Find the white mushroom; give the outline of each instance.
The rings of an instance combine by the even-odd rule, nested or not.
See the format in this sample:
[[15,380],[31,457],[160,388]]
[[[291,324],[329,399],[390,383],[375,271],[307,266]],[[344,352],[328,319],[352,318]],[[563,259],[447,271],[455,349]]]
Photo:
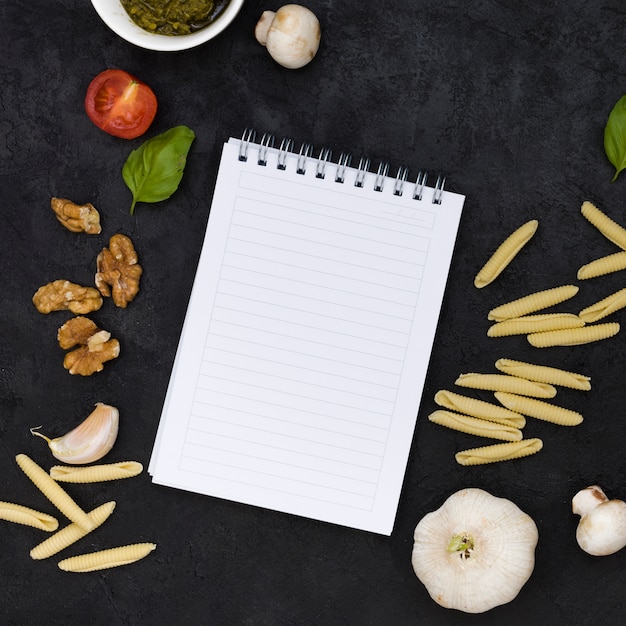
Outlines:
[[579,545],[585,552],[595,556],[603,556],[613,554],[626,546],[626,503],[620,500],[610,500],[599,486],[593,485],[578,492],[572,499],[572,510],[574,514],[581,516],[576,533],[576,538]]
[[276,62],[285,67],[291,69],[301,68],[312,60],[318,50],[321,36],[321,30],[319,21],[313,12],[303,6],[295,4],[288,4],[283,6],[277,11],[264,11],[255,28],[255,37],[260,44],[266,47],[269,53]]

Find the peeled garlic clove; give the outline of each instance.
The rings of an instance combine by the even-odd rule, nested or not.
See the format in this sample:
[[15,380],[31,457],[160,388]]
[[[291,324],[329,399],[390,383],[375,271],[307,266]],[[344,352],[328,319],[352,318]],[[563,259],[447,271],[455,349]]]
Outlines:
[[98,460],[105,456],[111,449],[116,441],[119,425],[119,411],[115,407],[98,402],[93,412],[78,426],[61,437],[51,439],[31,428],[31,433],[46,440],[54,457],[67,464],[87,464]]

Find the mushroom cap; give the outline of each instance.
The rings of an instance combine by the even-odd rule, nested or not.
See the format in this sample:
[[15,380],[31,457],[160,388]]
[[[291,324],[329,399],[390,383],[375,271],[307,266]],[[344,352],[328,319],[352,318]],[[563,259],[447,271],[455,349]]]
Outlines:
[[576,532],[576,538],[579,545],[584,551],[594,556],[604,556],[612,554],[626,547],[626,503],[620,500],[608,500],[601,503],[581,517]]
[[[288,4],[281,7],[275,14],[264,38],[267,49],[272,58],[281,65],[290,69],[297,69],[309,63],[314,57],[318,50],[321,37],[321,29],[319,21],[314,13],[305,7],[295,4]],[[265,15],[261,20],[267,20],[269,16]]]
[[[496,497],[481,489],[467,488],[452,494],[439,509],[424,516],[415,528],[412,562],[415,573],[435,602],[442,606],[470,613],[480,613],[513,600],[532,574],[535,562],[535,550],[538,540],[538,530],[532,518],[507,499]],[[475,544],[467,559],[457,552],[449,552],[447,548],[451,538],[459,534],[470,534]]]

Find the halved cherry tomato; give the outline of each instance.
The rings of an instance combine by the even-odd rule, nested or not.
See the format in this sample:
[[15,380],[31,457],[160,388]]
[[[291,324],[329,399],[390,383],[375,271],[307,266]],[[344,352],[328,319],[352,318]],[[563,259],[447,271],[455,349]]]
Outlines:
[[87,114],[93,123],[105,132],[115,136],[127,139],[135,138],[146,132],[154,119],[157,109],[157,98],[149,86],[122,70],[116,69],[110,69],[102,72],[93,79],[88,87],[85,99],[85,107]]

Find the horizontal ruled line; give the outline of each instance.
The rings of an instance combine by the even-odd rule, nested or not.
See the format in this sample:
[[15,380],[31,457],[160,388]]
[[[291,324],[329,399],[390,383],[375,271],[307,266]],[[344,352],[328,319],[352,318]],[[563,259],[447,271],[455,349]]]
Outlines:
[[[291,249],[256,241],[230,235],[229,240],[242,242],[269,249],[292,254],[295,252]],[[339,264],[361,269],[369,271],[371,269],[367,266],[352,263],[342,260],[333,260],[333,262]],[[415,274],[406,274],[395,272],[391,272],[384,269],[377,268],[377,271],[402,278],[415,278]],[[327,256],[316,255],[309,253],[298,252],[296,254],[305,255],[313,259],[324,260],[328,260]],[[423,267],[423,263],[418,263],[406,261],[401,262],[419,267]],[[339,246],[333,246],[337,248],[341,250]],[[324,243],[319,245],[329,245]],[[228,252],[233,252],[227,249]],[[280,235],[287,237],[287,235]]]
[[[378,482],[356,478],[334,472],[328,472],[318,469],[312,469],[306,466],[294,464],[240,452],[237,452],[232,455],[271,463],[287,467],[301,469],[313,473],[317,473],[322,475],[342,478],[353,481],[361,484],[375,486]],[[357,492],[324,485],[315,482],[296,479],[290,477],[283,474],[266,472],[255,470],[255,473],[268,475],[296,482],[303,484],[314,485],[325,489],[344,492],[362,496],[364,495]],[[202,461],[208,461],[217,465],[222,465],[248,471],[245,467],[233,464],[226,464],[212,460],[187,454],[182,455]],[[216,450],[224,452],[222,448],[200,444],[186,440],[186,444],[196,446],[205,450]],[[349,465],[359,469],[366,469],[378,474],[376,469],[343,462],[344,465]],[[321,460],[332,460],[314,455],[304,455]],[[334,464],[342,462],[333,460]],[[269,448],[275,447],[265,445],[264,447]]]
[[[365,253],[356,249],[344,246],[340,246],[321,241],[314,241],[309,238],[299,237],[298,236],[281,233],[279,236],[295,240],[315,243],[340,250],[353,252],[359,254],[367,254],[368,257],[376,257],[390,261],[400,262],[417,267],[422,267],[422,264],[410,261],[394,259],[393,257],[389,257],[369,251]],[[264,229],[257,227],[248,226],[244,224],[235,224],[239,228],[270,234],[277,234],[273,231]],[[254,243],[254,240],[239,238],[243,241]]]
[[[287,362],[256,356],[249,355],[231,350],[226,350],[223,348],[216,348],[216,350],[236,356],[248,356],[252,358],[272,364],[277,364],[307,372],[326,374],[323,370],[301,366],[293,365]],[[334,377],[350,381],[376,385],[377,386],[389,389],[397,389],[397,386],[378,383],[371,383],[367,380],[348,376],[333,374]],[[213,363],[216,365],[227,365],[222,363],[211,358],[203,358],[203,363]],[[300,354],[302,353],[295,352],[295,354]],[[323,357],[314,357],[320,359]],[[360,369],[368,369],[362,367]],[[373,370],[377,372],[381,370]]]
[[[375,226],[356,220],[350,220],[329,214],[312,211],[288,205],[264,201],[257,198],[253,200],[258,204],[264,204],[271,207],[278,207],[285,210],[291,214],[298,213],[312,216],[315,218],[323,217],[325,219],[346,224],[350,226],[354,224],[372,229],[378,232],[386,231],[395,235],[400,234],[409,238],[420,239],[426,239],[421,235],[407,233],[405,229],[393,229],[382,226],[379,224]],[[323,228],[304,222],[300,222],[279,217],[262,212],[257,213],[238,207],[233,212],[250,215],[261,216],[265,219],[306,228],[323,232],[343,233],[336,228]],[[348,234],[347,237],[389,245],[386,241],[383,240]],[[379,222],[386,223],[390,220],[383,220],[379,218]],[[408,249],[413,249],[408,246],[402,246]],[[247,199],[245,196],[238,196]]]
[[[373,443],[384,444],[385,441],[353,434],[347,435],[341,431],[331,429],[288,420],[240,409],[241,408],[234,409],[216,404],[194,400],[193,402],[203,406],[212,407],[218,410],[223,409],[229,410],[252,417],[290,424],[300,427],[332,434],[339,434],[343,436],[348,436],[353,439],[357,439]],[[198,413],[192,409],[192,415],[197,418],[203,420],[205,419],[219,422],[232,423],[213,417],[207,417]],[[387,434],[389,429],[379,426],[365,425],[369,429],[380,430]],[[323,416],[324,417],[342,422],[357,423],[352,420],[346,420],[342,418],[335,417]],[[321,414],[308,413],[322,417]],[[264,404],[270,404],[265,401]],[[305,412],[300,409],[299,412]]]
[[[271,492],[300,497],[309,501],[325,503],[340,507],[351,509],[368,511],[372,510],[371,504],[374,500],[374,496],[366,496],[345,490],[335,489],[327,487],[322,488],[339,493],[346,493],[360,497],[370,502],[370,507],[360,507],[348,504],[345,502],[311,496],[310,494],[304,495],[297,491],[291,491],[268,486],[264,484],[260,486],[254,483],[247,481],[239,480],[205,472],[198,472],[184,469],[183,470],[203,477],[216,479],[235,484],[250,486],[263,489]],[[264,472],[255,472],[259,475],[277,477],[289,482],[295,483],[308,484],[301,481],[296,481],[287,477],[279,476]],[[203,462],[207,461],[183,453],[181,459],[188,458]],[[229,467],[235,469],[241,469],[235,465],[221,464],[216,464],[222,467]],[[310,483],[313,486],[320,487],[318,484]]]
[[[362,422],[341,417],[330,416],[326,414],[308,410],[302,408],[298,408],[297,411],[301,413],[338,420],[343,422],[367,426],[369,428],[374,428],[386,431],[388,431],[387,427],[366,424]],[[290,406],[277,403],[273,403],[262,399],[254,398],[253,401],[267,406],[271,406],[287,410],[294,410]],[[219,391],[220,395],[236,398],[241,398],[242,396],[238,393],[237,395],[223,391]],[[376,412],[373,412],[368,410],[362,411],[376,417],[389,417]],[[206,406],[212,406],[212,403],[207,403],[194,397],[194,402]]]
[[[399,348],[406,348],[407,343],[392,343],[340,331],[326,329],[320,326],[309,325],[298,322],[294,322],[290,320],[281,320],[288,324],[315,331],[322,331],[328,333],[362,340],[387,346]],[[266,319],[275,319],[268,316],[250,312],[245,310],[241,310],[230,307],[226,307],[219,305],[215,305],[213,310],[220,309],[225,311],[229,311],[247,314],[252,317]],[[409,334],[398,331],[387,331],[403,335],[408,338]],[[221,323],[230,324],[233,322],[219,320]],[[265,329],[264,332],[272,332]]]
[[[326,300],[318,298],[314,298],[310,296],[298,295],[297,297],[317,302],[321,302],[327,304],[332,304],[359,311],[370,313],[375,313],[378,315],[404,321],[411,321],[414,317],[404,317],[396,315],[391,315],[387,313],[383,313],[373,312],[368,309],[353,306],[345,304],[341,304],[330,300]],[[220,283],[228,282],[249,287],[256,287],[256,285],[240,281],[235,281],[231,279],[221,279]],[[291,292],[264,287],[264,291],[269,291],[283,295],[294,296]],[[222,295],[233,295],[219,289],[219,286],[216,293]],[[408,308],[412,308],[408,305],[400,305]]]
[[[360,406],[325,400],[312,396],[283,390],[279,392],[295,398],[302,398],[308,400],[314,400],[320,402],[324,402],[335,406],[353,409],[357,409],[361,410]],[[322,389],[331,389],[334,391],[339,391],[346,395],[372,400],[376,400],[383,404],[388,404],[393,406],[394,402],[389,400],[367,396],[353,392],[348,392],[309,383],[305,384]],[[238,383],[242,382],[231,378],[215,376],[216,375],[207,376],[200,373],[199,378],[209,378],[212,380],[219,380],[229,382]],[[269,376],[278,380],[290,380],[279,376],[269,375],[259,372],[254,372],[251,370],[245,370],[241,368],[232,368],[241,371],[245,371],[255,373],[260,373]],[[378,411],[368,411],[368,412],[386,417],[390,417],[392,413],[382,413]],[[265,387],[260,385],[254,385],[246,381],[245,385],[252,388],[265,389]],[[207,390],[207,388],[203,387],[198,383],[197,388]]]
[[[315,454],[300,452],[294,452],[291,448],[277,445],[272,445],[265,443],[262,447],[283,451],[292,452],[294,455],[316,459],[373,471],[378,472],[379,469],[357,463],[344,461],[333,458]],[[256,455],[244,454],[237,452],[232,454],[240,455],[286,465],[288,465],[326,474],[332,474],[318,469],[312,470],[305,465],[289,464],[275,459],[271,457],[264,457]],[[358,451],[348,447],[316,442],[319,446],[324,446],[338,450],[353,452],[376,459],[383,459],[384,455]],[[239,441],[247,443],[256,443],[255,439],[249,439],[219,434],[220,437],[234,441]],[[305,438],[288,435],[281,433],[271,433],[278,434],[282,437],[304,442],[310,442],[310,440]],[[199,443],[196,441],[187,441],[195,445],[205,448],[214,449],[214,446]],[[212,433],[196,428],[190,426],[187,430],[207,434]],[[246,426],[247,430],[257,431],[263,433],[268,433],[268,431],[263,429],[257,429]],[[372,482],[356,479],[352,479],[361,482]],[[212,418],[203,418],[200,416],[195,416],[204,419],[212,420]],[[341,476],[347,478],[351,478],[348,476]]]
[[[290,267],[295,269],[314,272],[319,275],[329,276],[366,285],[377,287],[381,287],[411,294],[416,296],[418,292],[412,289],[396,287],[390,287],[383,283],[364,280],[360,278],[355,278],[337,273],[333,273],[316,269],[312,270],[302,265],[290,264],[275,260],[242,253],[241,252],[229,251],[229,254],[259,261],[265,261],[278,264],[285,267]],[[221,267],[229,267],[244,271],[250,271],[256,273],[262,273],[255,270],[230,264],[224,262]],[[275,274],[263,273],[264,275],[276,277],[286,280],[293,280]],[[307,281],[295,281],[298,282],[305,282]],[[307,282],[307,284],[316,284]]]
[[[358,354],[375,357],[375,358],[400,363],[404,361],[401,359],[397,359],[363,351],[356,350],[349,348],[339,348],[341,349],[354,354]],[[269,330],[263,330],[265,333],[290,339],[294,339],[294,336]],[[301,339],[304,341],[314,344],[323,346],[338,347],[334,345],[311,339]],[[219,323],[240,328],[250,329],[251,327],[219,320]],[[214,333],[209,330],[209,335],[223,336],[218,333]],[[298,352],[301,354],[305,354],[309,355],[309,353],[303,352]],[[260,329],[251,329],[255,331]]]

